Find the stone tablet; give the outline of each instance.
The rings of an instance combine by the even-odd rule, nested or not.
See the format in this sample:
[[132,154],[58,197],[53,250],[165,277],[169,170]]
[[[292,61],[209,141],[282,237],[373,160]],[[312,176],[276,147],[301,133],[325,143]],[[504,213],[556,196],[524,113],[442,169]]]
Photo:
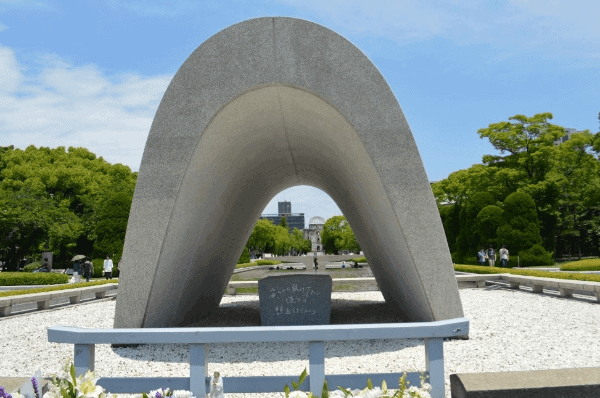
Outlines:
[[261,319],[261,326],[317,325],[329,324],[331,304],[332,278],[326,274],[291,274],[289,275],[278,275],[265,277],[258,282]]

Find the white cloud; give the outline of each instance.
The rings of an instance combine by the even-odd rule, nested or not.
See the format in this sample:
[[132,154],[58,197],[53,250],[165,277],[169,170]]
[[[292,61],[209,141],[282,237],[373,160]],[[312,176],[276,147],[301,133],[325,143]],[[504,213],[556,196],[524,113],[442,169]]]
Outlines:
[[112,163],[125,163],[136,171],[139,167],[145,143],[155,112],[172,76],[145,77],[137,75],[107,75],[93,65],[73,66],[55,56],[50,56],[38,61],[46,65],[49,58],[52,64],[34,76],[24,75],[13,50],[9,48],[0,46],[0,145],[14,145],[22,149],[30,145],[54,147],[61,146],[83,146]]
[[16,60],[14,52],[12,49],[5,47],[0,47],[0,92],[14,92],[20,84],[23,77]]
[[9,27],[2,23],[0,23],[0,32],[7,31],[5,30],[9,29]]
[[200,8],[205,6],[205,2],[185,0],[146,0],[142,1],[138,0],[108,0],[107,5],[116,10],[125,10],[146,17],[167,17],[172,18],[187,14],[191,12],[197,12]]
[[373,0],[367,2],[363,0],[277,0],[282,3],[296,7],[300,11],[314,14],[327,25],[350,37],[361,37],[382,38],[403,44],[438,38],[451,41],[457,45],[484,44],[493,46],[500,57],[534,54],[548,58],[569,57],[594,59],[599,55],[600,27],[596,20],[600,12],[600,2],[585,0],[500,0],[496,1],[478,0],[434,0],[430,1],[408,0]]
[[295,6],[300,9],[309,9],[331,22],[331,26],[343,27],[346,32],[353,32],[360,35],[368,35],[383,36],[396,41],[411,41],[425,39],[443,33],[455,23],[456,16],[442,9],[430,6],[426,3],[416,0],[376,0],[367,2],[360,0],[332,0],[328,1],[316,0],[281,0],[280,2]]

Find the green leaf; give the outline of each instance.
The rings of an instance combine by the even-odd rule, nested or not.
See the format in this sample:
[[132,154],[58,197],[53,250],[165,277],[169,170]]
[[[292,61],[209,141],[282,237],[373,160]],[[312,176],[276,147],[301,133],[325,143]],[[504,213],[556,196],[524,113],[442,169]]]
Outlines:
[[387,394],[387,384],[385,380],[383,380],[381,385],[381,389],[385,395],[386,392]]
[[70,372],[71,378],[72,376],[73,384],[76,384],[76,374],[75,370],[74,363],[71,363]]
[[367,387],[370,391],[371,390],[373,389],[373,385],[371,380],[372,379],[368,378],[367,383]]
[[[286,398],[288,398],[290,393],[290,389],[288,385],[286,384],[284,388],[284,391]],[[145,398],[147,398],[147,396],[142,397]]]
[[328,384],[326,379],[325,378],[323,385],[321,398],[329,398],[328,388]]
[[145,393],[142,393],[142,398],[148,398],[148,397],[147,393],[143,392]]
[[307,375],[307,372],[306,367],[301,374],[299,378],[299,380],[298,384],[301,385],[304,381]]
[[345,397],[352,396],[354,395],[348,390],[340,386],[337,386],[338,389],[344,393]]
[[292,381],[292,385],[294,389],[294,390],[298,390],[298,384],[294,381]]

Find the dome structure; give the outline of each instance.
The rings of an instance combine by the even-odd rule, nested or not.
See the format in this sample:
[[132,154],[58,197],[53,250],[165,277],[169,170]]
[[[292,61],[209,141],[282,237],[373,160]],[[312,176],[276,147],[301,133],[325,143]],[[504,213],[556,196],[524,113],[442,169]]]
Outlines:
[[309,227],[313,225],[322,225],[325,223],[325,219],[319,216],[313,216],[309,221]]

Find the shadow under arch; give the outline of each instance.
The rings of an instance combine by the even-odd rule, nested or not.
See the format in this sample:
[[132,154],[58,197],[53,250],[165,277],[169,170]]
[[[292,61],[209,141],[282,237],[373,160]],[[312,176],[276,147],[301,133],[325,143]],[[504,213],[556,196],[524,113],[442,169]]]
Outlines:
[[[144,154],[126,237],[114,327],[162,327],[190,325],[217,308],[253,225],[270,199],[283,189],[298,185],[311,185],[324,191],[336,202],[352,226],[385,298],[404,318],[415,322],[462,317],[462,308],[445,237],[416,145],[396,100],[378,71],[358,49],[335,33],[316,24],[290,18],[261,18],[240,23],[215,35],[196,50],[178,71],[164,96],[153,123]],[[229,51],[232,45],[242,52],[261,44],[264,36],[272,40],[255,51],[266,51],[268,64],[248,70],[250,77],[234,67],[265,61]],[[280,74],[288,60],[281,56],[295,52],[305,53],[289,66],[295,73],[286,77]],[[232,68],[226,81],[212,75],[215,67]],[[143,277],[135,273],[135,254],[142,254]],[[315,42],[303,42],[315,36],[321,38]],[[180,156],[175,159],[166,157],[166,153]],[[305,63],[307,57],[319,67]],[[278,50],[278,42],[288,44]],[[249,81],[242,85],[236,79]]]

